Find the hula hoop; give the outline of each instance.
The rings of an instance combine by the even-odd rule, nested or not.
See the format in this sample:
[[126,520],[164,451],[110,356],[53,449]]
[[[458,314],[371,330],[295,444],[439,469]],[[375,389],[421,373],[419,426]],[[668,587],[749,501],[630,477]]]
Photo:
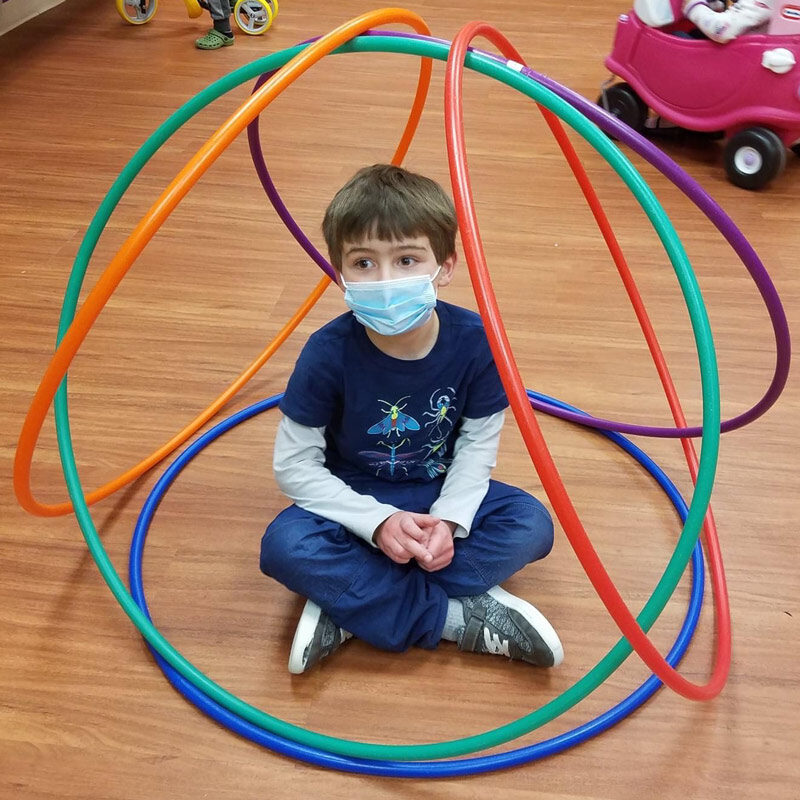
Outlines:
[[[531,407],[502,322],[482,246],[466,161],[461,90],[467,46],[478,35],[484,35],[508,57],[519,63],[522,57],[501,33],[486,23],[470,23],[458,33],[450,49],[445,80],[445,127],[452,186],[463,246],[479,308],[499,373],[519,428],[539,477],[570,542],[591,583],[617,625],[647,666],[669,687],[688,699],[703,700],[714,698],[725,684],[730,665],[729,626],[719,625],[715,668],[708,683],[700,686],[687,680],[666,662],[627,607],[591,543],[564,486]],[[670,572],[672,565],[680,565],[679,579],[697,541],[709,504],[720,436],[719,391],[716,362],[707,315],[696,280],[674,229],[655,226],[674,267],[686,301],[699,355],[703,395],[704,441],[694,492],[684,528],[672,558],[653,595],[667,602],[678,584]],[[632,170],[619,174],[632,191],[639,174]],[[599,151],[602,156],[609,143],[602,139]],[[721,560],[718,565],[724,586]]]
[[[30,475],[32,460],[39,434],[55,391],[42,391],[50,373],[49,382],[65,379],[67,369],[100,312],[139,254],[177,204],[246,124],[302,73],[352,35],[367,29],[370,25],[391,22],[406,22],[418,30],[429,32],[423,20],[411,12],[391,9],[363,15],[329,33],[324,44],[311,50],[299,47],[282,53],[283,78],[252,97],[212,136],[151,208],[109,265],[76,315],[77,302],[90,257],[111,214],[132,181],[165,140],[207,104],[262,70],[255,70],[252,76],[243,68],[214,83],[173,114],[141,148],[117,179],[95,215],[74,262],[60,316],[56,351],[33,401],[21,433],[14,464],[14,490],[20,505],[29,512],[41,516],[56,516],[73,511],[73,503],[42,504],[32,496]],[[139,477],[183,443],[233,397],[289,336],[329,285],[324,280],[314,290],[278,335],[238,378],[204,411],[158,450],[124,473],[86,496],[86,502],[90,505],[108,496]],[[427,94],[432,70],[431,59],[423,58],[417,87],[408,120],[391,163],[400,163],[407,152],[419,122]],[[332,279],[334,271],[330,268],[326,272]],[[240,77],[231,83],[231,76]]]
[[[772,378],[762,398],[745,412],[721,422],[720,430],[724,433],[743,427],[761,416],[775,404],[787,381],[791,360],[791,341],[787,318],[776,289],[766,269],[752,246],[730,217],[700,185],[670,158],[644,137],[601,108],[566,87],[520,63],[510,62],[496,55],[470,46],[469,53],[519,69],[521,74],[541,84],[563,99],[602,129],[629,147],[655,167],[692,201],[726,239],[749,273],[763,299],[773,331],[776,347],[775,365]],[[608,221],[588,180],[577,174],[576,165],[569,161],[621,275],[654,360],[658,364],[663,358],[632,277]],[[635,435],[664,438],[695,438],[703,435],[701,426],[687,426],[684,419],[673,428],[629,423],[580,414],[540,400],[532,400],[532,408],[583,426]],[[258,131],[259,117],[248,126],[251,155],[262,184],[277,213],[303,249],[322,270],[333,277],[333,269],[295,222],[282,200],[270,176],[263,158]],[[383,46],[387,37],[437,43],[449,49],[450,41],[395,31],[370,31],[342,47],[339,52],[408,52],[404,49]],[[570,160],[565,148],[572,145],[561,141],[563,130],[556,119],[559,130],[555,129],[551,117],[539,106],[566,156]],[[663,374],[659,372],[665,391],[677,400],[673,387],[666,385]],[[381,45],[371,45],[368,37],[377,37]],[[578,161],[577,168],[586,175]],[[314,37],[303,44],[318,40]],[[467,65],[480,70],[468,61]]]
[[[453,743],[441,743],[432,745],[404,746],[371,745],[357,742],[344,742],[286,725],[236,698],[211,681],[180,655],[146,619],[125,589],[105,554],[87,508],[82,502],[82,494],[69,436],[66,394],[59,390],[56,402],[59,447],[68,487],[90,550],[111,590],[138,628],[170,664],[223,705],[268,729],[279,729],[290,737],[303,743],[327,745],[330,750],[368,758],[390,755],[406,761],[423,755],[433,758],[459,755],[480,748],[502,743],[513,737],[516,729],[521,734],[546,721],[545,714],[552,710],[554,716],[562,709],[583,699],[570,689],[543,712],[534,712],[522,721],[477,737],[469,737]],[[631,653],[627,642],[620,642],[603,661],[594,668],[583,685],[595,688]],[[589,124],[562,102],[549,94],[543,104],[566,106],[561,111],[577,117],[577,125],[584,128]],[[588,130],[590,137],[598,135],[594,127]],[[320,45],[330,41],[330,35],[316,44]],[[625,161],[618,152],[612,158]],[[548,90],[540,90],[543,97]],[[652,611],[652,603],[645,610]]]
[[[333,755],[324,750],[305,746],[263,730],[232,713],[202,693],[172,668],[153,648],[148,646],[158,665],[175,689],[200,710],[230,730],[274,751],[319,766],[351,772],[391,777],[437,778],[482,773],[524,764],[562,752],[600,734],[621,721],[646,702],[663,684],[653,675],[626,698],[596,718],[558,736],[512,751],[475,758],[431,764],[427,762],[384,762]],[[282,399],[280,394],[256,403],[220,422],[185,449],[161,476],[144,503],[131,540],[129,564],[129,581],[133,598],[141,610],[151,619],[143,583],[142,568],[145,542],[160,502],[186,466],[202,451],[230,429],[275,406]],[[693,551],[690,598],[685,621],[666,659],[673,665],[679,663],[690,643],[698,622],[702,605],[704,574],[701,545],[698,541]],[[603,431],[599,433],[633,456],[651,475],[668,496],[681,519],[685,518],[687,507],[677,489],[660,467],[633,443],[616,433]],[[578,412],[575,408],[529,390],[530,401],[543,400]]]
[[[59,390],[56,400],[56,413],[59,436],[59,448],[70,494],[76,507],[76,512],[91,552],[115,596],[145,637],[173,666],[180,665],[194,684],[211,690],[215,700],[221,698],[228,709],[247,711],[269,730],[283,724],[256,709],[248,706],[217,687],[191,665],[148,623],[125,590],[109,562],[83,500],[69,434],[67,400],[65,391]],[[453,743],[407,747],[369,745],[361,743],[345,743],[308,732],[292,730],[294,740],[304,742],[314,739],[314,743],[331,743],[331,752],[343,752],[368,758],[378,755],[392,755],[405,760],[424,754],[433,758],[444,757],[470,752],[470,747],[486,747],[501,743],[501,737],[516,725],[521,729],[524,725],[516,723],[506,727],[502,735],[492,732],[493,736],[473,737]],[[595,687],[611,673],[603,674],[614,661],[617,667],[632,650],[626,642],[620,642],[604,661],[597,665],[592,672],[590,683],[600,675]],[[413,45],[409,42],[404,42],[400,51],[440,58],[444,58],[441,48],[437,51],[435,43],[424,41]],[[503,63],[498,68],[496,58],[494,67],[473,55],[475,68],[487,74],[497,71],[508,85],[514,85],[513,75],[507,75],[508,69]],[[557,98],[546,94],[547,90],[530,83],[525,93],[540,92],[546,106],[557,105]],[[526,726],[534,719],[534,725],[527,730],[521,730],[518,736],[545,722],[535,712],[523,720]],[[581,698],[568,691],[567,696],[562,696],[560,705],[578,702]],[[260,69],[271,68],[279,59],[269,63],[269,58],[264,60]],[[653,612],[652,597],[645,609],[648,615]],[[559,100],[572,114],[576,113],[563,102]],[[578,125],[587,124],[580,116]],[[561,112],[566,115],[567,111],[560,107]],[[331,40],[327,36],[323,41]],[[286,56],[282,53],[275,56]]]

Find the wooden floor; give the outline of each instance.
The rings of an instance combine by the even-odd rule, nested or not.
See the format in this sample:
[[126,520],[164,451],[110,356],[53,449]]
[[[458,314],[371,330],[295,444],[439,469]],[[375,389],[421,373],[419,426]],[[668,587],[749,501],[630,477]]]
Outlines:
[[[479,777],[411,782],[327,771],[274,754],[228,732],[188,705],[166,682],[89,557],[74,516],[36,518],[20,510],[11,491],[12,461],[24,415],[52,352],[63,291],[84,232],[112,182],[147,136],[178,106],[229,70],[330,28],[371,8],[358,0],[283,3],[274,30],[214,53],[192,48],[208,20],[189,21],[179,0],[166,0],[152,24],[134,28],[118,19],[112,0],[71,0],[0,39],[0,318],[2,322],[0,598],[0,797],[30,800],[243,800],[251,798],[530,798],[566,800],[692,799],[752,796],[774,800],[800,798],[800,681],[798,501],[800,391],[795,379],[765,418],[723,437],[713,502],[729,579],[734,633],[732,674],[720,697],[700,705],[663,690],[634,715],[598,738],[547,760]],[[145,556],[145,581],[154,622],[186,657],[225,688],[282,719],[334,736],[381,743],[430,743],[488,731],[542,706],[587,673],[620,637],[559,528],[554,553],[508,581],[508,588],[534,602],[557,626],[567,650],[563,667],[548,673],[497,658],[462,655],[452,646],[391,656],[354,641],[308,676],[290,677],[285,664],[300,600],[258,573],[261,530],[284,504],[269,467],[277,412],[267,413],[227,434],[198,457],[176,482],[155,518]],[[216,397],[273,336],[318,280],[319,273],[276,219],[255,177],[244,137],[238,138],[167,221],[111,299],[70,369],[70,413],[80,476],[87,490],[102,485],[158,447]],[[501,307],[527,385],[603,416],[668,426],[668,408],[616,271],[561,155],[531,102],[483,78],[466,76],[466,127],[481,225]],[[308,73],[261,116],[265,154],[287,204],[318,245],[321,213],[334,190],[361,165],[389,160],[413,92],[416,68],[404,55],[338,55]],[[632,611],[640,611],[663,571],[681,527],[664,496],[641,470],[602,438],[543,417],[544,434],[583,521]],[[761,396],[773,372],[775,346],[766,312],[744,267],[704,217],[651,167],[634,158],[668,210],[693,261],[709,310],[720,366],[724,418],[743,412]],[[417,5],[437,37],[451,38],[465,22],[481,17],[501,27],[534,67],[593,99],[607,75],[603,64],[623,2],[492,1],[482,4],[432,0]],[[800,310],[800,160],[791,157],[785,172],[767,192],[747,193],[724,181],[719,142],[665,142],[664,148],[723,205],[763,257],[795,328]],[[699,370],[687,315],[674,274],[647,220],[618,178],[588,146],[576,142],[628,256],[692,422],[701,417]],[[84,295],[170,179],[251,91],[246,84],[201,113],[153,158],[121,201],[96,249],[85,283]],[[163,468],[159,467],[91,512],[115,567],[125,576],[130,537],[139,509]],[[282,390],[305,337],[344,308],[337,291],[329,291],[290,340],[223,413]],[[596,691],[565,715],[499,750],[531,744],[582,724],[629,694],[649,673],[634,655]],[[443,133],[443,66],[437,63],[428,108],[406,164],[449,185]],[[35,456],[33,493],[47,503],[66,498],[51,419]],[[496,475],[545,497],[513,422],[509,417]],[[714,656],[713,610],[708,596],[697,634],[681,670],[692,681],[705,682]],[[678,442],[652,439],[641,443],[688,494],[691,485]],[[667,652],[686,612],[686,577],[652,632],[661,651]],[[465,262],[444,298],[475,307]]]

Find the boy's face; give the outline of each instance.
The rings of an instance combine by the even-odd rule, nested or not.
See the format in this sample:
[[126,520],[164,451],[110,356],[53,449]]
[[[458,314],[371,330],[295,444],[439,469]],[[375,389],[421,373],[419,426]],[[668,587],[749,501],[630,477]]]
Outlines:
[[437,261],[427,236],[408,237],[398,240],[384,240],[371,237],[366,237],[360,241],[346,242],[343,249],[341,276],[345,282],[373,281],[384,281],[422,275],[433,276],[441,268],[434,283],[435,287],[445,286],[450,283],[456,261],[455,253],[444,260],[441,265]]

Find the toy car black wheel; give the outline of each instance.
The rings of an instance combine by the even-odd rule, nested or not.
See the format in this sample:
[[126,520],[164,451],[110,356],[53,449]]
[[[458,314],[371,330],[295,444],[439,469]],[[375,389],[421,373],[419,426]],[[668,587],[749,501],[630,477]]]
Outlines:
[[644,128],[648,113],[648,107],[628,83],[619,83],[605,89],[598,99],[596,103],[624,123],[640,133]]
[[740,131],[730,138],[724,149],[724,162],[727,176],[732,183],[742,188],[753,190],[762,188],[781,173],[786,163],[786,150],[782,141],[774,132],[768,129],[757,127]]

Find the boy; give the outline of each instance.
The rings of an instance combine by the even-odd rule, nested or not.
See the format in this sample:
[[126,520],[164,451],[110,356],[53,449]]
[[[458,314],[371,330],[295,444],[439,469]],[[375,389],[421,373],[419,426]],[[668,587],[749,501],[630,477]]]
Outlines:
[[336,195],[325,213],[323,232],[349,312],[313,333],[300,355],[280,406],[283,415],[275,441],[274,468],[278,487],[295,502],[268,526],[261,545],[261,570],[308,599],[299,620],[289,658],[289,672],[303,673],[353,635],[387,651],[403,651],[413,645],[434,649],[442,639],[453,641],[464,651],[501,654],[542,666],[559,665],[564,653],[557,635],[540,611],[496,585],[532,561],[548,555],[553,543],[553,523],[543,504],[522,490],[491,480],[507,401],[478,314],[437,300],[437,289],[450,283],[456,263],[455,240],[457,225],[452,202],[436,182],[394,166],[377,165],[360,170]]
[[198,49],[211,50],[234,45],[234,37],[230,21],[233,3],[228,0],[198,0],[201,7],[209,11],[214,26],[203,36],[195,40],[195,45]]

